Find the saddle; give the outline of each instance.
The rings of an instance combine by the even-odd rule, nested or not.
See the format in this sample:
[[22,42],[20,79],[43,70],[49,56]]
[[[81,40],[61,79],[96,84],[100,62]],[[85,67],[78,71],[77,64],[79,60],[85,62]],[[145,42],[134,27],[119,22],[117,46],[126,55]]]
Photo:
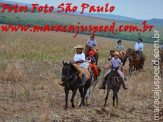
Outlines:
[[[81,81],[84,76],[84,72],[85,72],[85,81],[86,81],[90,78],[90,74],[87,68],[86,67],[82,68],[81,66],[77,64],[73,64],[75,68],[79,71],[79,79],[80,77]],[[83,70],[84,70],[85,71],[83,71]]]
[[[121,77],[118,73],[117,71],[114,75],[113,77],[112,75],[112,78],[116,78],[119,83],[121,82]],[[122,73],[123,74],[125,79],[126,79],[126,76],[125,75],[127,71],[126,69],[121,69],[123,68],[120,69]],[[110,73],[106,76],[106,79],[109,77]]]

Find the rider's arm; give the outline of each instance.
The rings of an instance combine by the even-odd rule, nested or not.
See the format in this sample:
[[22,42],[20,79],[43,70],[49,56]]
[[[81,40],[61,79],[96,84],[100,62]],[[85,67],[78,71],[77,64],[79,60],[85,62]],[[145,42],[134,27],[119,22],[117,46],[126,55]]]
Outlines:
[[82,60],[78,61],[75,61],[75,63],[84,63],[84,61]]
[[96,46],[97,44],[96,40],[94,40],[94,42],[93,46]]
[[123,69],[124,69],[124,67],[121,63],[120,67]]

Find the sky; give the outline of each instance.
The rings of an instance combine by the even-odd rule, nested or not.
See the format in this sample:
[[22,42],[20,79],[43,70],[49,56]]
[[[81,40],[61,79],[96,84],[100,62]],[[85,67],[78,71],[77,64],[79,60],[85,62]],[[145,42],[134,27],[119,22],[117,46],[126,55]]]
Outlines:
[[[21,2],[24,3],[39,3],[40,5],[44,5],[46,4],[51,5],[55,7],[56,7],[62,3],[72,3],[72,5],[76,5],[78,6],[78,10],[81,10],[81,7],[80,7],[82,3],[87,3],[91,5],[100,6],[105,6],[106,3],[109,3],[111,7],[112,5],[116,7],[112,13],[112,14],[124,16],[133,18],[138,19],[146,20],[154,18],[163,19],[163,0],[2,0],[5,1]],[[87,13],[89,9],[85,9],[85,10]],[[105,14],[110,14],[109,12]]]

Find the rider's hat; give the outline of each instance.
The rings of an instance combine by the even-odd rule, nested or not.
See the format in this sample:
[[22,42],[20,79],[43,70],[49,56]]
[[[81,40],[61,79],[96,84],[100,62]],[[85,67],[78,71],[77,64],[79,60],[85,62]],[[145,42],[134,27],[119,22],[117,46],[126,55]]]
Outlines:
[[117,43],[122,42],[120,39],[118,42],[117,40]]
[[114,55],[119,56],[119,52],[115,52],[114,54],[113,52]]
[[93,51],[89,51],[89,55],[95,55],[95,52]]
[[138,41],[139,39],[142,43],[143,42],[142,38],[138,38]]
[[77,45],[73,48],[78,49],[83,49],[83,46],[81,45]]

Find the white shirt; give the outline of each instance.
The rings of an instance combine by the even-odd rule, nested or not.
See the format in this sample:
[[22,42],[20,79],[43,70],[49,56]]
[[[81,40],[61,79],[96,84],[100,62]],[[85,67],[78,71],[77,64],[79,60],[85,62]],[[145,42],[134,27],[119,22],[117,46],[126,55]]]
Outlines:
[[[144,45],[142,42],[139,43],[138,42],[135,44],[135,51],[143,51]],[[140,48],[140,49],[139,48]],[[139,50],[138,50],[139,49]]]
[[[73,59],[76,63],[76,61],[81,61],[81,60],[85,61],[85,54],[83,52],[80,54],[75,54]],[[78,63],[78,65],[81,65],[79,66],[84,67],[84,63]]]
[[117,44],[116,50],[119,51],[120,51],[124,48],[123,45],[121,45]]
[[119,59],[115,59],[114,56],[111,60],[111,65],[112,63],[113,67],[117,67],[121,65],[122,63],[120,59],[118,58]]

